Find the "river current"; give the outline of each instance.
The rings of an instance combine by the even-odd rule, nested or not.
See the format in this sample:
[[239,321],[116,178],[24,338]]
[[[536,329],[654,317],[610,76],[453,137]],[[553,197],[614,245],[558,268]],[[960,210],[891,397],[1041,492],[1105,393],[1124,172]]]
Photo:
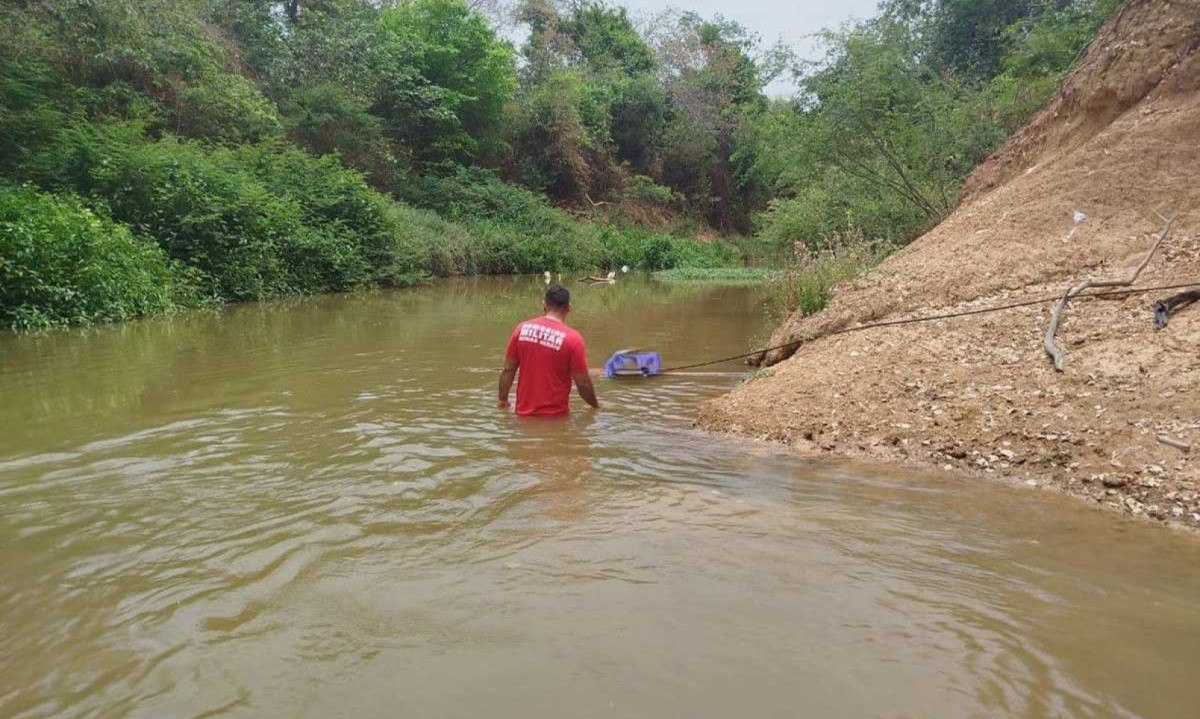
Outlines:
[[[603,412],[576,411],[566,421],[520,421],[494,408],[495,381],[505,341],[515,323],[539,311],[540,278],[449,280],[424,288],[249,305],[123,325],[24,336],[0,335],[0,717],[854,717],[1200,717],[1200,545],[1195,539],[1101,514],[1073,500],[945,474],[923,474],[870,465],[802,460],[772,446],[706,434],[690,427],[696,407],[739,382],[740,365],[653,379],[597,381]],[[765,336],[754,290],[628,277],[611,286],[571,285],[577,308],[569,320],[586,335],[592,365],[623,346],[658,349],[670,365],[736,354]]]

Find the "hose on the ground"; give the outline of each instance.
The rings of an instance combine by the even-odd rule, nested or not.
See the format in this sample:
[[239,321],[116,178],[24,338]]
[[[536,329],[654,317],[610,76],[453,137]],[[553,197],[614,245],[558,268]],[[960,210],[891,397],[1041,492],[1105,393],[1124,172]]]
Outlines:
[[[1054,296],[1027,300],[982,308],[911,318],[888,320],[842,328],[815,336],[736,355],[713,360],[665,368],[661,370],[662,374],[715,365],[756,356],[772,351],[795,347],[826,337],[879,328],[935,321],[989,313],[1059,301],[1063,296],[1059,294]],[[1188,283],[1112,290],[1080,295],[1072,299],[1079,300],[1189,288],[1196,287],[1197,283],[1193,281]]]

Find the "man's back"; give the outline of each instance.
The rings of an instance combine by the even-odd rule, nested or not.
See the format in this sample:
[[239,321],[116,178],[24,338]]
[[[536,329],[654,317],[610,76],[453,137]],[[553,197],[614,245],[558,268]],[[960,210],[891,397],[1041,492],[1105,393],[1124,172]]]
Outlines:
[[519,368],[517,391],[516,413],[521,416],[549,416],[565,414],[568,410],[573,377],[580,373],[587,373],[586,348],[581,334],[560,320],[547,316],[526,320],[517,325],[511,336],[506,353],[507,359],[517,361]]

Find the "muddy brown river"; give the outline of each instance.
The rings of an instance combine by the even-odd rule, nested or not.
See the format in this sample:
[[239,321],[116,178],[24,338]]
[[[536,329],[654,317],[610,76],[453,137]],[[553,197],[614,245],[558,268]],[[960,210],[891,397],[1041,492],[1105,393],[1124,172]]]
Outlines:
[[[539,309],[540,279],[452,280],[421,289],[250,305],[174,318],[35,336],[0,335],[0,717],[366,717],[1063,717],[1200,717],[1200,541],[1099,513],[1075,501],[949,475],[925,475],[874,466],[804,461],[768,446],[704,434],[689,427],[696,405],[736,384],[737,364],[714,373],[597,383],[604,412],[577,411],[566,421],[519,421],[494,409],[496,370],[511,326]],[[622,346],[656,347],[671,365],[741,352],[765,334],[753,290],[629,279],[607,288],[572,285],[592,365]]]

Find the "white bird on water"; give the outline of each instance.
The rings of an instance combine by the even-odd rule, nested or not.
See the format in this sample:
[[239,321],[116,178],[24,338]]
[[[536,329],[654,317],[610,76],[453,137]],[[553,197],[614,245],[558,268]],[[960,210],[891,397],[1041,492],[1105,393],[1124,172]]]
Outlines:
[[623,265],[621,268],[621,272],[624,273],[628,273],[630,269],[628,265]]

